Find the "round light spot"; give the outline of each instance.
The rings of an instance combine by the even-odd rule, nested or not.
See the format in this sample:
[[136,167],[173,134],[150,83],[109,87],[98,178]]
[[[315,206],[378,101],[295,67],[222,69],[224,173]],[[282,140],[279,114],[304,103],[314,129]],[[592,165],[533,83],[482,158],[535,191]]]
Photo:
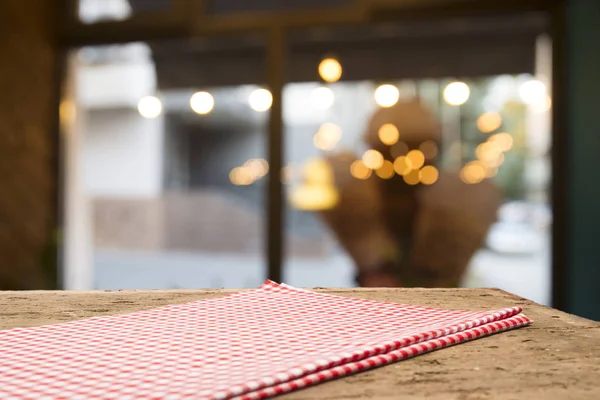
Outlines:
[[161,100],[154,96],[147,96],[143,98],[138,102],[138,110],[141,116],[145,118],[152,119],[158,117],[162,112],[162,105]]
[[272,94],[266,89],[258,89],[253,91],[250,95],[249,100],[249,104],[252,109],[257,112],[264,112],[270,109],[272,104],[272,99],[273,101]]
[[390,123],[386,123],[379,128],[378,132],[378,136],[382,143],[389,146],[393,145],[397,143],[399,139],[399,132],[396,126]]
[[214,98],[209,92],[201,91],[202,92],[197,92],[192,95],[190,99],[190,106],[192,110],[198,114],[203,115],[210,113],[214,107]]
[[342,75],[342,67],[338,60],[331,58],[326,58],[321,61],[318,67],[318,71],[321,78],[325,81],[330,83],[339,81]]
[[457,81],[451,83],[446,86],[443,92],[443,97],[447,104],[454,106],[458,106],[463,104],[469,99],[470,95],[470,91],[469,87],[466,83]]

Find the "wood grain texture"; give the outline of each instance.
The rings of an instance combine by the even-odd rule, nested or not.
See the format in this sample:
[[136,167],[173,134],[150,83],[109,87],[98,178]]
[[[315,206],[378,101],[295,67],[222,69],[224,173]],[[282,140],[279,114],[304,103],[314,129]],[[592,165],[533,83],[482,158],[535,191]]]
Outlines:
[[[517,305],[522,306],[526,315],[535,320],[531,326],[437,351],[418,357],[286,395],[281,398],[293,400],[333,399],[450,399],[463,400],[488,399],[600,399],[600,324],[545,307],[496,289],[314,289],[320,292],[337,295],[452,309],[482,310]],[[0,292],[0,329],[57,323],[95,316],[125,313],[171,304],[188,302],[226,295],[235,290],[182,290],[158,291],[112,291],[78,292],[52,291]]]

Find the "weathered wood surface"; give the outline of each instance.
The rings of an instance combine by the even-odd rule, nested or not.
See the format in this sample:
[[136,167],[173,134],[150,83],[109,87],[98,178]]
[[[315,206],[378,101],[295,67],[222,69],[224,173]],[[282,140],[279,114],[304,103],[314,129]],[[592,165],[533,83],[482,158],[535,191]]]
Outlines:
[[[281,397],[289,400],[338,399],[451,399],[462,400],[485,399],[600,399],[600,323],[578,318],[495,289],[315,289],[330,294],[454,309],[482,310],[517,305],[523,306],[525,314],[534,319],[534,325],[441,350],[384,367],[320,385]],[[116,291],[70,292],[62,291],[0,292],[0,329],[58,323],[94,316],[124,313],[166,305],[210,298],[225,295],[232,290],[175,290],[171,291]]]

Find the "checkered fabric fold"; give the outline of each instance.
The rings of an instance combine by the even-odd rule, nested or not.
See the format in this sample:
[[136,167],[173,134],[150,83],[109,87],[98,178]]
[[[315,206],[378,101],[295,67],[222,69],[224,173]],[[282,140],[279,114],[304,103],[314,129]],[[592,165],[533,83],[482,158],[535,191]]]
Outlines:
[[531,322],[518,307],[483,312],[455,311],[321,294],[268,281],[257,289],[239,292],[222,297],[115,316],[105,316],[54,325],[0,331],[0,398],[29,399],[263,399],[477,338],[526,325]]

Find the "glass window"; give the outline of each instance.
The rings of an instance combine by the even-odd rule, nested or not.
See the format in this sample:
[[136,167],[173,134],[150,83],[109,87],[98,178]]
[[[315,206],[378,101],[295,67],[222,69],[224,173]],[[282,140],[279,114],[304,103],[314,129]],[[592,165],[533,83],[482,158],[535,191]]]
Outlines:
[[288,83],[285,92],[286,155],[285,178],[288,200],[286,233],[289,238],[284,273],[285,280],[296,286],[365,286],[498,287],[545,304],[550,302],[550,236],[551,212],[549,204],[550,164],[550,40],[526,29],[526,21],[495,20],[496,28],[507,23],[516,37],[528,38],[523,48],[513,48],[514,54],[529,54],[517,63],[490,64],[488,57],[516,38],[488,31],[486,21],[463,19],[428,24],[425,20],[410,30],[392,25],[299,31],[290,34],[290,76],[304,83]]
[[[265,279],[264,232],[266,178],[270,167],[266,159],[266,127],[271,101],[270,93],[254,75],[244,76],[244,65],[254,65],[253,74],[264,72],[264,49],[261,42],[254,42],[252,51],[243,55],[212,57],[213,44],[208,40],[203,42],[176,41],[82,48],[73,53],[71,75],[77,120],[66,140],[76,144],[68,146],[67,157],[76,160],[67,167],[67,203],[80,205],[68,221],[84,227],[82,236],[73,238],[70,244],[76,252],[88,252],[89,264],[66,261],[70,276],[91,274],[87,288],[106,289],[255,287]],[[248,43],[246,37],[227,40]]]

